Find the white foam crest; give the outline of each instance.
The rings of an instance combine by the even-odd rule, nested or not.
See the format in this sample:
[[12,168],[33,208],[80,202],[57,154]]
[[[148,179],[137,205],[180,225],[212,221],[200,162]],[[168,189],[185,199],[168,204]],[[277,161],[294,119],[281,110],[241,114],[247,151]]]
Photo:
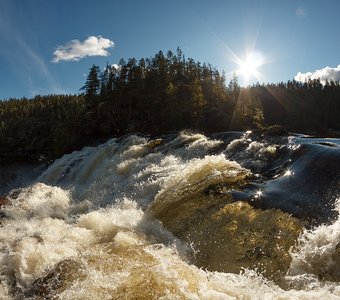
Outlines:
[[106,204],[110,201],[115,201],[120,195],[124,194],[124,191],[131,182],[129,181],[130,171],[133,171],[136,165],[149,150],[147,139],[132,135],[124,139],[121,143],[117,143],[115,139],[110,140],[104,144],[94,147],[88,147],[80,151],[64,156],[53,164],[40,176],[39,180],[54,185],[58,185],[71,190],[73,198],[78,201],[80,200],[89,199],[98,204]]
[[194,157],[198,155],[203,155],[208,151],[215,148],[224,143],[219,140],[212,140],[203,135],[204,134],[185,132],[187,131],[182,131],[175,139],[167,143],[163,148],[166,152],[170,150],[173,155],[179,155],[183,158],[187,158],[188,159]]
[[251,169],[255,172],[257,172],[263,168],[272,157],[275,156],[276,152],[278,146],[273,144],[269,146],[267,142],[252,141],[245,133],[241,138],[233,140],[234,141],[230,142],[225,151],[228,158],[235,160],[240,163],[243,167]]
[[[129,286],[130,275],[136,272],[140,275],[141,288],[148,288],[148,282],[150,281],[152,292],[155,292],[155,284],[159,289],[157,299],[184,299],[205,300],[228,299],[271,300],[275,299],[280,300],[300,300],[339,299],[339,296],[324,288],[307,291],[301,290],[284,290],[252,271],[245,270],[242,274],[235,274],[205,271],[180,259],[174,248],[157,245],[150,245],[138,243],[138,238],[129,233],[124,233],[114,239],[127,249],[134,245],[152,257],[155,261],[146,266],[137,259],[132,261],[113,273],[105,273],[105,268],[94,268],[88,265],[86,269],[88,277],[83,281],[77,281],[67,289],[58,294],[58,299],[118,299],[116,293],[122,286],[125,292],[123,296],[127,299],[137,299],[135,295],[143,294],[144,298],[148,295],[147,291],[139,291],[138,285]],[[150,293],[150,299],[156,299]],[[138,268],[142,268],[140,274]]]
[[134,170],[134,172],[130,179],[130,191],[133,192],[129,194],[133,196],[133,197],[138,203],[141,207],[145,208],[153,201],[155,196],[159,191],[168,179],[168,178],[172,176],[180,170],[184,168],[185,164],[185,161],[179,157],[172,155],[167,155],[165,156],[160,153],[152,153],[147,156],[143,161],[139,161],[137,166]]
[[216,299],[239,299],[260,300],[267,299],[265,300],[279,299],[277,300],[303,299],[307,300],[312,299],[339,299],[339,296],[334,294],[326,288],[319,288],[312,291],[299,290],[284,290],[256,273],[255,271],[246,270],[241,274],[233,274],[214,272],[206,272],[206,280],[199,281],[201,286],[199,299],[207,299],[211,300]]
[[122,152],[121,156],[124,160],[125,159],[137,158],[143,156],[148,152],[148,148],[146,147],[147,143],[147,139],[143,139],[138,142],[143,142],[142,144],[138,145],[133,145],[129,146],[129,148]]
[[141,220],[144,214],[142,210],[137,208],[137,203],[126,199],[115,206],[100,210],[94,211],[84,215],[80,216],[78,223],[79,226],[93,231],[100,235],[101,237],[106,236],[113,236],[117,233],[119,229],[135,229]]
[[77,222],[78,226],[92,231],[101,242],[115,240],[115,242],[122,237],[124,239],[126,232],[132,232],[144,235],[151,243],[162,243],[168,245],[173,245],[183,257],[187,257],[190,251],[187,245],[184,244],[171,233],[164,228],[159,221],[153,219],[146,215],[142,209],[137,204],[137,203],[128,199],[124,199],[119,203],[113,206],[91,212],[80,216]]
[[138,160],[134,158],[130,158],[118,164],[117,165],[116,170],[119,175],[127,175],[135,166],[138,161]]
[[52,266],[65,258],[75,257],[92,243],[94,242],[95,238],[91,232],[84,228],[80,228],[66,223],[62,220],[49,218],[41,219],[34,218],[29,220],[23,221],[18,220],[14,221],[5,221],[0,229],[0,239],[2,243],[0,258],[2,271],[5,271],[8,275],[13,274],[20,285],[27,286],[32,283],[33,279],[42,275],[47,268]]
[[239,180],[239,176],[243,177],[250,174],[249,170],[244,169],[236,162],[227,160],[224,154],[217,155],[208,155],[201,159],[199,157],[186,162],[178,169],[167,180],[164,184],[158,195],[169,190],[175,191],[185,187],[195,188],[196,185],[198,185],[204,181],[209,182],[217,177],[222,178],[230,182]]
[[234,153],[234,152],[246,147],[249,143],[252,140],[241,138],[239,139],[235,139],[229,143],[226,149],[227,153],[228,152]]
[[168,147],[173,146],[173,148],[178,148],[176,147],[181,146],[186,143],[191,143],[198,140],[207,138],[202,134],[197,133],[193,133],[186,131],[181,131],[177,137],[173,140],[167,144]]
[[247,131],[247,132],[243,134],[240,138],[236,139],[235,139],[229,143],[226,149],[226,152],[229,153],[234,153],[241,150],[244,150],[252,141],[250,137],[251,131]]
[[10,194],[9,199],[11,201],[12,205],[3,209],[7,216],[17,219],[30,218],[45,218],[49,217],[54,218],[65,218],[68,214],[70,204],[69,193],[61,188],[48,186],[42,183],[37,183],[29,187],[22,189],[19,195],[12,195],[15,193]]
[[[274,299],[306,299],[313,299],[317,300],[322,299],[339,299],[340,293],[335,294],[327,288],[319,287],[314,290],[305,291],[290,290],[284,290],[262,276],[251,270],[244,270],[241,274],[237,274],[205,271],[180,259],[177,252],[174,248],[161,245],[148,245],[144,248],[147,253],[152,255],[158,262],[152,269],[161,278],[167,282],[174,282],[180,292],[187,299],[211,300],[220,299],[247,299],[251,300]],[[164,296],[160,299],[176,299],[176,295],[170,294]],[[197,284],[197,286],[193,288],[193,284]]]
[[[292,257],[292,261],[290,271],[290,275],[294,276],[298,275],[311,274],[321,277],[340,279],[340,259],[339,255],[340,241],[340,217],[331,224],[327,225],[323,224],[312,230],[304,230],[300,237],[299,236],[297,247],[291,250],[290,254]],[[336,209],[340,214],[340,198],[336,200]]]
[[[98,206],[120,202],[122,198],[127,197],[133,199],[143,207],[147,206],[162,187],[163,183],[179,169],[185,168],[185,161],[202,156],[206,152],[223,142],[216,140],[210,140],[202,134],[194,134],[182,132],[173,140],[163,145],[161,140],[149,140],[145,138],[132,135],[125,138],[119,143],[115,140],[111,140],[95,148],[88,147],[81,151],[75,152],[58,160],[41,176],[40,180],[49,184],[61,186],[70,190],[75,201],[90,200]],[[153,149],[160,144],[159,148]]]
[[203,153],[224,143],[222,142],[224,141],[216,140],[211,140],[204,136],[203,136],[198,139],[194,141],[190,144],[187,147],[187,149],[191,151],[195,151],[198,153]]
[[[92,246],[107,240],[115,240],[116,244],[123,245],[140,242],[124,232],[126,230],[135,230],[144,215],[143,211],[137,208],[137,204],[126,199],[114,207],[91,212],[81,216],[76,222],[71,220],[52,219],[48,213],[40,213],[31,210],[37,198],[41,200],[49,201],[53,204],[59,198],[61,193],[65,197],[69,194],[58,188],[48,186],[44,184],[37,184],[32,187],[25,189],[16,199],[12,199],[14,206],[6,208],[7,218],[3,219],[0,229],[1,252],[0,256],[1,274],[7,274],[7,281],[12,275],[19,286],[29,288],[33,281],[59,262],[68,258],[78,258],[85,253],[91,250]],[[5,279],[0,288],[4,290],[4,296],[6,289]],[[16,209],[21,212],[14,213]],[[42,198],[47,194],[47,199]],[[18,201],[19,205],[14,202]]]
[[260,150],[264,148],[265,144],[261,142],[253,141],[248,145],[248,146],[246,150],[247,151],[253,154],[257,154]]

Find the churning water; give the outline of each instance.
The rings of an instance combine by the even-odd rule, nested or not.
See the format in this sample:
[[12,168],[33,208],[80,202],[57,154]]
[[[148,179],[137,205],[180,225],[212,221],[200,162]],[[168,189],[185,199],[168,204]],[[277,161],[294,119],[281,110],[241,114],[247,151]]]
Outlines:
[[0,246],[1,252],[0,299],[340,299],[340,171],[340,140],[318,139],[300,136],[263,138],[249,133],[219,133],[209,137],[199,134],[183,132],[154,139],[133,135],[110,140],[104,144],[66,155],[56,161],[30,185],[13,190],[6,195],[11,204],[1,208]]

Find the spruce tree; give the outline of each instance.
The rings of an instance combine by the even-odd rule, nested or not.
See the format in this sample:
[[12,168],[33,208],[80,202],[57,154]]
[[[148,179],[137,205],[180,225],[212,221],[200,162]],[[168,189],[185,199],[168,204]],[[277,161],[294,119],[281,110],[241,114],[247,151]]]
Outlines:
[[85,95],[88,97],[97,96],[100,90],[100,68],[97,66],[93,64],[92,67],[91,66],[85,85],[79,90],[85,90]]

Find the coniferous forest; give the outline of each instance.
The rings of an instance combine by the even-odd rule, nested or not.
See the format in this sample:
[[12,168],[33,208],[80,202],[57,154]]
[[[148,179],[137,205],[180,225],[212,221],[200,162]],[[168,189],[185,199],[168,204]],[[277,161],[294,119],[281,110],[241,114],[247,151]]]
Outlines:
[[0,159],[37,159],[42,155],[49,159],[54,159],[66,153],[111,137],[118,136],[133,132],[156,135],[187,129],[203,132],[208,134],[213,132],[255,129],[262,133],[282,133],[288,131],[328,136],[339,135],[340,127],[340,82],[327,81],[324,85],[318,80],[312,80],[302,83],[294,80],[272,84],[257,84],[244,88],[239,86],[236,75],[227,83],[224,74],[209,64],[198,62],[191,58],[186,59],[181,50],[175,52],[169,51],[165,54],[161,51],[151,58],[120,60],[119,65],[107,65],[102,69],[94,64],[90,69],[85,83],[79,95],[59,95],[37,96],[32,99],[9,99],[0,101]]

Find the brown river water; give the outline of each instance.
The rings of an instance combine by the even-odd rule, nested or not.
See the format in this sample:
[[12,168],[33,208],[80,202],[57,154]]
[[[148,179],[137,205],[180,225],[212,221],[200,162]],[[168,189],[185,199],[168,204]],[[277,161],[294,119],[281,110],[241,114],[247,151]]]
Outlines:
[[157,137],[130,135],[63,156],[46,168],[30,170],[31,180],[22,181],[6,195],[11,204],[1,207],[0,248],[0,299],[340,299],[340,140],[315,138],[299,135],[284,137],[265,137],[246,132],[217,133],[208,137],[197,133],[181,132],[176,134]]

